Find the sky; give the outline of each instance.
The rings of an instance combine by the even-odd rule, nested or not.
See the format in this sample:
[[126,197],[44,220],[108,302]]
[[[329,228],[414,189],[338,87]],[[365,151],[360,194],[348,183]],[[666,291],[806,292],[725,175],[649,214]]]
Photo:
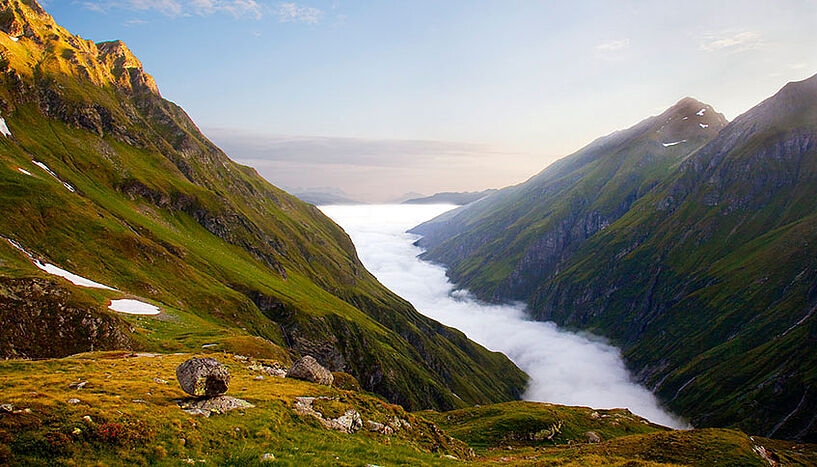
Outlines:
[[817,0],[686,1],[682,2],[628,1],[385,1],[306,0],[295,2],[268,0],[48,0],[41,3],[70,32],[95,41],[123,39],[157,80],[162,95],[184,107],[205,134],[237,161],[255,167],[270,181],[285,188],[334,187],[364,201],[385,201],[405,193],[474,190],[517,184],[595,139],[659,113],[685,96],[696,97],[732,119],[788,83],[817,74]]

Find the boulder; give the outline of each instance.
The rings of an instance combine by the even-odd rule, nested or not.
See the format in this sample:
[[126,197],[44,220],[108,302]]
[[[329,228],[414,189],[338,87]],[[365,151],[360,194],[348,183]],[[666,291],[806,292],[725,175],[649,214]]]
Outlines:
[[176,377],[182,389],[190,395],[199,397],[204,396],[215,396],[223,394],[227,391],[230,381],[230,374],[226,367],[214,359],[210,358],[192,358],[182,363],[176,370]]
[[312,356],[305,356],[295,362],[287,373],[287,377],[324,385],[331,386],[333,382],[334,378],[331,372],[318,363]]

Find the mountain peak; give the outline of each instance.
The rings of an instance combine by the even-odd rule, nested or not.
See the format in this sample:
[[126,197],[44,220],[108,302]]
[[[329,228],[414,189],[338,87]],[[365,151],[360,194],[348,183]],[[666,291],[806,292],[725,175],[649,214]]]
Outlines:
[[41,36],[45,30],[54,30],[58,27],[52,17],[34,0],[0,0],[0,30],[12,37],[16,37],[25,36],[35,38],[39,41]]
[[650,119],[652,126],[661,139],[672,139],[668,143],[685,140],[700,132],[715,134],[727,125],[728,121],[723,114],[719,113],[711,106],[691,97],[684,97],[657,117]]
[[148,91],[156,94],[160,94],[158,88],[152,76],[144,72],[141,61],[135,56],[125,43],[120,40],[95,43],[99,51],[98,58],[111,72],[119,84],[135,91]]
[[[124,43],[120,40],[96,43],[72,34],[58,25],[50,15],[43,10],[35,0],[0,0],[0,29],[8,38],[0,37],[0,50],[5,47],[4,55],[9,61],[9,67],[19,74],[33,76],[36,69],[57,74],[70,74],[81,79],[87,79],[98,85],[112,84],[127,92],[160,94],[155,82],[150,75],[144,72],[142,64]],[[53,49],[64,50],[60,55],[52,54]]]

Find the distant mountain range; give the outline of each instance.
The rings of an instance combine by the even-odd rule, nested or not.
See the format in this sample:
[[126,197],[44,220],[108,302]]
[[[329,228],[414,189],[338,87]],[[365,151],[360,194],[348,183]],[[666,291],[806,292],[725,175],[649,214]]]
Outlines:
[[464,205],[480,199],[490,194],[494,193],[499,190],[493,189],[488,189],[477,192],[441,192],[430,196],[414,198],[404,201],[400,204],[445,204]]
[[354,199],[341,189],[332,187],[306,188],[297,187],[295,188],[287,188],[287,191],[302,201],[318,206],[323,205],[345,205],[368,204]]
[[792,84],[729,123],[709,106],[686,98],[662,114],[599,140],[555,163],[526,182],[447,213],[412,230],[424,237],[417,243],[427,249],[424,258],[448,265],[451,280],[489,301],[525,300],[533,317],[605,336],[620,348],[637,379],[653,390],[670,408],[690,418],[694,425],[736,427],[768,436],[817,441],[817,312],[817,76]]

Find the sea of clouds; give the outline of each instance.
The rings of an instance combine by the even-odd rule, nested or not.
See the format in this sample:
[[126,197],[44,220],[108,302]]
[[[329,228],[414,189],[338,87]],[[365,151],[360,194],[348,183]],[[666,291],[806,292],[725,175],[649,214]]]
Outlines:
[[553,322],[529,321],[523,305],[490,305],[475,300],[464,290],[455,290],[446,276],[444,268],[418,259],[421,250],[412,243],[419,237],[405,232],[411,227],[453,208],[449,205],[357,205],[353,206],[321,206],[321,210],[344,228],[351,237],[364,264],[385,286],[413,304],[420,313],[462,331],[471,339],[492,350],[503,352],[532,378],[524,398],[528,400],[603,408],[624,407],[656,423],[677,428],[689,428],[688,424],[662,408],[652,393],[632,381],[618,350],[597,337],[560,330]]

